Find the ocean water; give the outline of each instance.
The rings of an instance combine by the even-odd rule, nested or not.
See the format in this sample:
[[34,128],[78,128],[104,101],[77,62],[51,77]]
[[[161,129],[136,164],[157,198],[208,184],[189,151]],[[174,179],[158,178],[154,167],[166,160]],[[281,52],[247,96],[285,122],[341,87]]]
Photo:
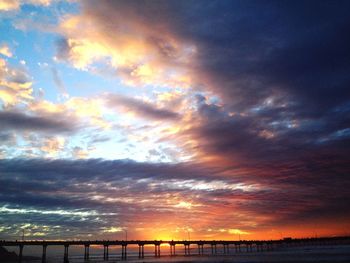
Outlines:
[[[246,252],[244,245],[240,252],[236,252],[234,247],[230,247],[229,253],[225,255],[222,247],[217,246],[217,254],[212,255],[210,247],[204,247],[204,255],[198,255],[197,247],[193,246],[190,251],[191,255],[185,257],[184,248],[181,246],[176,246],[176,256],[170,256],[170,250],[169,246],[161,246],[161,258],[154,258],[154,246],[145,246],[145,258],[141,259],[138,258],[138,246],[128,246],[128,256],[126,260],[121,259],[121,246],[109,246],[109,261],[103,260],[103,247],[95,246],[90,247],[90,255],[89,262],[94,263],[133,262],[146,262],[148,263],[155,262],[159,263],[164,262],[224,262],[249,263],[265,263],[269,262],[276,263],[329,263],[350,263],[350,245],[318,245],[316,246],[279,247],[271,251],[258,252],[254,248],[252,252]],[[47,251],[47,263],[63,263],[63,247],[55,246],[48,246]],[[69,251],[69,263],[84,263],[84,247],[74,246],[70,246]],[[40,258],[42,252],[41,247],[30,247],[28,246],[24,248],[24,256],[36,256]],[[22,262],[41,263],[41,259]],[[6,248],[10,251],[16,251],[16,249]]]

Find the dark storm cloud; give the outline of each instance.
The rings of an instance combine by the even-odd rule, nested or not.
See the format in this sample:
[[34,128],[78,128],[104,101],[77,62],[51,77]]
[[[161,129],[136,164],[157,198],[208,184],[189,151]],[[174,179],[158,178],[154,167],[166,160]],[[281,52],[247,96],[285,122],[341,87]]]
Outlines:
[[[223,95],[225,108],[207,103],[200,105],[199,110],[202,120],[195,130],[195,136],[202,142],[203,152],[230,157],[248,167],[259,167],[267,170],[266,177],[274,179],[269,183],[273,186],[280,180],[297,182],[295,188],[301,181],[312,188],[311,195],[318,195],[322,203],[326,193],[332,194],[337,189],[336,199],[340,202],[349,195],[347,174],[350,170],[348,164],[350,139],[347,131],[350,125],[349,116],[349,78],[347,72],[349,68],[349,39],[344,32],[350,21],[344,13],[348,2],[316,2],[298,3],[269,1],[261,2],[232,2],[234,12],[218,20],[208,18],[214,28],[205,33],[195,34],[200,25],[192,24],[194,37],[203,49],[200,59],[204,76],[208,76],[213,89]],[[263,105],[268,97],[275,98],[271,105]],[[275,172],[269,170],[276,162],[280,163]],[[265,131],[271,131],[272,138],[263,137]],[[231,110],[237,114],[230,118],[226,113]],[[283,171],[290,166],[287,176]],[[333,213],[334,209],[329,208],[329,213]],[[293,127],[293,120],[298,124]]]
[[187,133],[193,133],[192,137],[197,139],[199,143],[196,149],[205,155],[220,156],[235,163],[230,176],[234,177],[239,171],[244,170],[243,182],[258,182],[270,187],[270,190],[254,192],[250,194],[228,191],[218,191],[212,192],[212,197],[228,204],[241,202],[239,210],[249,213],[253,211],[258,214],[268,216],[271,211],[277,211],[274,220],[264,223],[271,226],[293,225],[297,222],[309,222],[313,219],[317,221],[323,218],[329,220],[349,218],[349,205],[344,201],[350,197],[350,181],[348,176],[350,171],[349,159],[350,139],[346,116],[327,114],[320,118],[300,122],[294,127],[291,121],[294,113],[284,107],[273,105],[263,105],[258,109],[241,114],[229,115],[224,106],[209,103],[204,97],[198,96],[198,121]]
[[190,132],[193,132],[193,137],[197,138],[201,143],[199,147],[204,152],[211,153],[215,155],[225,155],[230,154],[236,158],[247,161],[247,165],[254,165],[255,162],[267,162],[279,160],[292,160],[299,156],[317,158],[317,156],[322,159],[322,155],[338,155],[341,160],[346,160],[350,138],[347,123],[349,119],[345,116],[332,116],[332,114],[325,115],[323,118],[301,121],[294,121],[293,114],[288,109],[276,107],[264,108],[242,115],[237,114],[233,116],[228,115],[223,107],[205,102],[200,102],[198,108],[199,117],[197,126],[195,124]]
[[24,131],[37,131],[58,133],[67,132],[71,132],[75,130],[76,126],[70,122],[66,120],[60,120],[60,118],[55,118],[52,115],[51,118],[42,116],[31,116],[23,113],[12,111],[0,111],[0,121],[1,125],[0,130],[7,131],[7,130]]
[[[349,90],[347,89],[350,79],[347,73],[350,66],[350,52],[348,48],[350,40],[346,31],[350,24],[346,11],[350,4],[346,1],[312,1],[295,3],[288,1],[224,1],[218,2],[206,1],[199,3],[188,1],[181,4],[176,4],[176,8],[169,8],[170,27],[182,37],[192,39],[199,47],[199,60],[200,66],[199,75],[210,80],[211,88],[223,95],[225,100],[237,109],[245,109],[260,102],[262,98],[272,95],[276,92],[284,92],[287,100],[292,99],[297,101],[299,105],[303,107],[306,115],[311,115],[326,111],[331,108],[349,100]],[[151,21],[155,21],[154,15]]]
[[109,94],[108,97],[107,102],[109,106],[116,107],[121,107],[125,108],[130,111],[135,113],[139,116],[145,118],[156,120],[164,121],[169,120],[175,120],[181,117],[177,113],[167,109],[162,108],[158,108],[157,106],[150,103],[139,100],[132,98],[123,96],[113,95]]

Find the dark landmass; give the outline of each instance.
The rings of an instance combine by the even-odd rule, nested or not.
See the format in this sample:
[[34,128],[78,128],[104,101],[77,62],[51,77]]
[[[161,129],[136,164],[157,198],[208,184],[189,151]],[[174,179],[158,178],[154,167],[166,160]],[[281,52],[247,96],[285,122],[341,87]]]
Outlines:
[[0,255],[1,261],[7,261],[11,262],[14,261],[18,261],[18,255],[14,252],[10,252],[8,251],[4,248],[0,246]]
[[[8,251],[4,248],[0,246],[0,261],[3,262],[18,262],[18,255],[14,252],[10,252]],[[25,260],[29,261],[32,260],[36,260],[40,259],[39,257],[29,256],[23,256],[22,259]]]

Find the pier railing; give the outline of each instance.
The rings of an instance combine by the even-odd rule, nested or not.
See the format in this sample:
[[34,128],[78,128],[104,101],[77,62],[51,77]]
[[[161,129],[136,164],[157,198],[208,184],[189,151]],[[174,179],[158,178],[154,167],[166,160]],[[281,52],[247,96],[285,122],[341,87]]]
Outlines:
[[64,248],[63,263],[69,263],[69,246],[84,246],[84,259],[89,261],[90,250],[90,246],[103,246],[104,250],[103,258],[108,261],[109,257],[109,246],[118,246],[122,248],[122,259],[127,259],[127,245],[134,245],[138,246],[138,254],[139,258],[144,258],[144,245],[154,245],[154,257],[161,257],[161,250],[160,248],[162,244],[168,244],[170,248],[170,255],[175,257],[176,253],[175,246],[184,246],[184,255],[191,255],[190,247],[194,246],[198,248],[198,252],[192,255],[204,255],[204,246],[209,246],[211,249],[211,255],[217,255],[217,246],[222,246],[224,254],[228,254],[230,249],[237,253],[257,251],[257,252],[273,250],[279,247],[306,245],[322,245],[331,244],[350,243],[350,237],[328,237],[326,238],[307,238],[297,239],[287,238],[279,240],[242,240],[238,241],[218,240],[181,240],[183,241],[175,240],[168,241],[158,240],[88,240],[36,240],[14,241],[0,240],[0,246],[6,247],[9,246],[15,246],[19,247],[18,263],[22,262],[24,246],[42,246],[42,263],[46,263],[46,251],[48,246],[63,246]]

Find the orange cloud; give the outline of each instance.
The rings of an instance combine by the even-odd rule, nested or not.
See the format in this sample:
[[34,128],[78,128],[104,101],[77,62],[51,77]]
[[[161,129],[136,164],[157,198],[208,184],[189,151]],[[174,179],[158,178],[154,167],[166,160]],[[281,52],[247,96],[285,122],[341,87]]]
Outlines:
[[46,156],[49,157],[57,157],[57,155],[60,151],[64,150],[65,142],[65,141],[64,137],[54,137],[52,138],[47,139],[44,141],[44,145],[40,148],[41,150],[41,151],[45,152]]
[[19,9],[20,5],[20,1],[16,0],[0,0],[0,11],[10,11]]
[[55,103],[45,100],[35,100],[28,104],[29,110],[41,115],[45,115],[60,114],[78,120],[87,121],[90,125],[106,129],[110,128],[110,124],[104,120],[103,115],[105,111],[105,106],[103,100],[98,98],[72,97],[61,103]]
[[13,55],[12,51],[11,50],[7,44],[2,44],[0,47],[0,54],[1,54],[7,57],[12,57]]
[[48,6],[54,1],[52,0],[24,0],[26,1],[20,0],[0,0],[0,11],[14,11],[19,9],[21,5],[26,4],[37,5]]
[[24,72],[18,69],[12,68],[9,66],[5,60],[0,58],[0,100],[2,100],[5,106],[12,106],[19,103],[24,103],[25,105],[29,101],[33,99],[32,95],[33,91],[32,86],[32,82],[28,80]]
[[[100,8],[89,9],[89,6],[81,15],[73,15],[65,17],[59,26],[58,31],[64,36],[65,40],[60,42],[58,58],[69,60],[76,68],[87,70],[93,63],[103,61],[116,70],[117,75],[123,79],[124,83],[135,86],[138,85],[166,85],[174,87],[178,86],[187,87],[191,84],[191,79],[188,65],[190,65],[196,53],[196,49],[194,45],[177,38],[164,28],[153,27],[145,24],[140,17],[122,10],[116,9],[112,12],[109,10],[104,10],[105,6],[101,4]],[[105,17],[101,17],[102,12]],[[131,15],[134,19],[129,19]]]

